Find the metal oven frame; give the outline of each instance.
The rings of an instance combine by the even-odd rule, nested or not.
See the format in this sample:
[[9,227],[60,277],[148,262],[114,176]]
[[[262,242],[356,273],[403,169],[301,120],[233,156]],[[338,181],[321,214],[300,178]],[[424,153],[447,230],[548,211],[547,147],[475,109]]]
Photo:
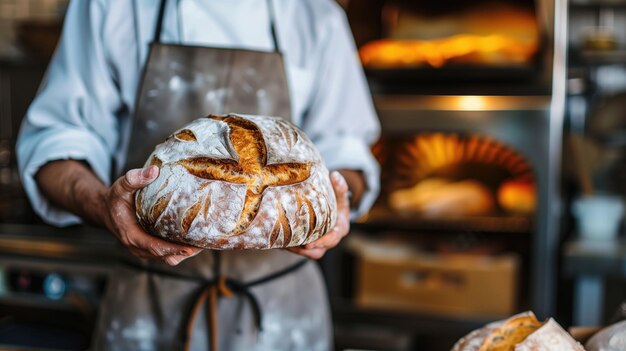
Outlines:
[[476,132],[494,137],[511,145],[523,153],[532,164],[538,186],[539,199],[531,246],[530,306],[541,319],[555,314],[558,255],[560,232],[559,223],[562,211],[560,188],[561,151],[563,136],[564,108],[565,104],[567,23],[567,0],[536,0],[537,13],[547,40],[542,72],[544,85],[543,92],[532,95],[520,95],[506,94],[470,96],[466,95],[416,95],[410,94],[374,95],[374,102],[381,121],[383,134],[398,135],[429,131],[460,132]]

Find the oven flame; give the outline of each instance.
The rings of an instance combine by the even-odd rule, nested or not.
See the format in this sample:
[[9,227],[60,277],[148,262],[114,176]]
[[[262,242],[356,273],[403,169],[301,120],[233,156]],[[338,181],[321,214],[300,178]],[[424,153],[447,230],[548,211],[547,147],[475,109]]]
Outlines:
[[430,40],[405,40],[383,39],[371,42],[363,46],[359,51],[361,61],[364,66],[370,68],[390,68],[427,67],[440,68],[449,63],[492,65],[523,65],[529,63],[538,49],[538,42],[514,38],[510,36],[497,34],[484,36],[468,34],[460,34],[449,38]]
[[488,107],[488,103],[485,97],[479,96],[460,96],[457,101],[458,107],[460,110],[469,111],[479,111],[484,110]]
[[479,2],[470,9],[462,12],[454,12],[441,16],[430,16],[399,8],[387,12],[395,14],[388,21],[387,33],[389,37],[367,43],[359,51],[360,59],[366,68],[409,68],[424,67],[439,68],[450,64],[494,66],[512,66],[529,64],[539,49],[540,37],[538,24],[533,10],[496,1],[494,2]]

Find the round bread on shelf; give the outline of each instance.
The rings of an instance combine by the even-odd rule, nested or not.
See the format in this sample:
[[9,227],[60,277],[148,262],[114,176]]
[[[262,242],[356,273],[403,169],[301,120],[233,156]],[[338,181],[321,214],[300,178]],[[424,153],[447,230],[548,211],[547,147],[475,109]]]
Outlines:
[[298,246],[317,240],[334,226],[336,219],[336,202],[328,171],[316,147],[304,133],[292,124],[276,117],[271,117],[229,114],[224,116],[211,115],[194,121],[169,136],[164,143],[158,145],[147,161],[146,166],[155,165],[161,170],[156,180],[136,193],[135,200],[137,218],[145,230],[152,234],[172,241],[210,249],[265,249]]
[[493,197],[489,189],[480,182],[475,180],[467,180],[456,182],[451,182],[441,178],[428,178],[409,188],[394,190],[389,197],[389,207],[399,213],[417,213],[428,218],[462,217],[488,215],[492,213],[495,207]]
[[511,179],[503,182],[500,186],[497,193],[498,202],[503,209],[510,213],[525,215],[530,215],[535,211],[537,199],[535,182],[530,179]]

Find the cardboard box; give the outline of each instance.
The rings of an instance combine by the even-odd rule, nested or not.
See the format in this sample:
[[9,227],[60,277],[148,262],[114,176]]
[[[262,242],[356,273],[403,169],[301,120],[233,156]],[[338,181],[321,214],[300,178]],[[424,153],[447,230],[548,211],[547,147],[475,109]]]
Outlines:
[[465,317],[476,316],[509,316],[516,311],[516,285],[519,262],[515,255],[509,254],[495,257],[457,256],[444,256],[424,254],[398,255],[369,254],[362,251],[359,256],[356,298],[359,305],[363,307],[388,308],[404,310],[408,309],[426,313]]

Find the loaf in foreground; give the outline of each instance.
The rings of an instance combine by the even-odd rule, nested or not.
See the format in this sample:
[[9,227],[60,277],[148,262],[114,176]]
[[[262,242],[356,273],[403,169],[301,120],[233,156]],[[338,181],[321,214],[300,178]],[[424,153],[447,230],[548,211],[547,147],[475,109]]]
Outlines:
[[553,319],[543,322],[538,321],[533,312],[526,312],[514,316],[506,320],[491,323],[480,329],[475,330],[458,341],[451,351],[584,351],[583,347],[578,343]]
[[172,134],[164,143],[158,145],[145,164],[159,166],[159,177],[151,184],[137,192],[135,198],[136,212],[139,222],[148,233],[173,241],[210,249],[265,249],[298,246],[314,241],[330,230],[336,222],[336,202],[329,176],[318,151],[308,137],[291,123],[272,117],[232,115],[210,116],[196,120]]

